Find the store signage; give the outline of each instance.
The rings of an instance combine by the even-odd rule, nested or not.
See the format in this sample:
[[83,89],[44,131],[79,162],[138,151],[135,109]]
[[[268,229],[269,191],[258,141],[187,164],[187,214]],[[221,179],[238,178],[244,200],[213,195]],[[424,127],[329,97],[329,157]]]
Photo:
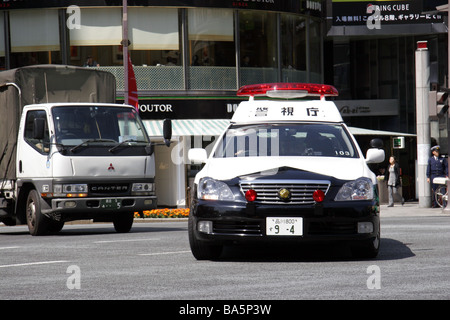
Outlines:
[[397,116],[399,113],[399,101],[396,99],[378,99],[374,100],[338,100],[334,101],[343,117],[347,117],[374,116]]
[[[230,119],[238,106],[241,100],[231,99],[188,99],[139,99],[139,111],[141,118],[150,120],[155,119],[164,119],[168,118],[173,119]],[[118,101],[118,103],[123,103],[123,101]]]
[[[235,8],[258,10],[277,11],[295,13],[306,13],[306,11],[311,15],[321,15],[322,11],[322,0],[213,0],[215,1],[207,0],[128,0],[128,6],[154,6],[179,7]],[[123,0],[42,0],[38,1],[34,0],[0,0],[0,10],[5,9],[44,8],[59,7],[64,8],[73,5],[81,7],[86,6],[93,6],[97,7],[108,6],[122,6]]]
[[351,0],[332,0],[333,22],[333,26],[368,26],[369,30],[371,23],[378,22],[381,28],[385,25],[407,24],[442,23],[444,18],[442,14],[436,11],[432,12],[423,12],[423,2],[415,0],[385,1],[376,0],[368,1],[360,1],[356,2]]

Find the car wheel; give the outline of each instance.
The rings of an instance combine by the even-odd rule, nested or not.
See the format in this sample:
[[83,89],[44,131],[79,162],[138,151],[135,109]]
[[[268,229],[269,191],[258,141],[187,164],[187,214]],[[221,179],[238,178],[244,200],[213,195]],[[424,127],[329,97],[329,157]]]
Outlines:
[[351,248],[353,257],[357,258],[368,259],[372,259],[376,258],[379,252],[380,244],[380,234],[378,233],[376,237],[366,240],[362,243],[354,246]]
[[198,240],[195,235],[196,230],[195,229],[195,224],[194,220],[192,216],[190,216],[188,222],[188,228],[189,240],[191,251],[194,257],[198,260],[214,260],[218,259],[221,254],[223,250],[223,245],[216,245],[208,243],[203,242]]

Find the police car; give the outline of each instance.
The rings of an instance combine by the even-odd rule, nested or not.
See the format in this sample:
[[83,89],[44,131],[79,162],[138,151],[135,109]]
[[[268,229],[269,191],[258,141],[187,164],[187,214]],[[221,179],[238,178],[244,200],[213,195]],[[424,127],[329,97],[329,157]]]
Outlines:
[[[229,126],[216,142],[209,157],[204,149],[191,149],[187,155],[191,161],[206,164],[196,176],[188,226],[191,251],[196,259],[218,259],[225,245],[241,242],[258,241],[263,242],[288,241],[292,242],[325,241],[329,242],[344,241],[350,243],[353,253],[359,257],[372,258],[378,254],[380,242],[380,222],[378,193],[375,175],[366,164],[384,162],[384,152],[379,144],[374,143],[364,157],[355,139],[346,126],[335,104],[325,100],[325,96],[337,96],[338,92],[333,86],[318,84],[288,83],[272,83],[244,86],[238,90],[238,96],[249,96],[249,100],[241,103],[232,118]],[[317,96],[315,100],[298,100],[307,96]]]

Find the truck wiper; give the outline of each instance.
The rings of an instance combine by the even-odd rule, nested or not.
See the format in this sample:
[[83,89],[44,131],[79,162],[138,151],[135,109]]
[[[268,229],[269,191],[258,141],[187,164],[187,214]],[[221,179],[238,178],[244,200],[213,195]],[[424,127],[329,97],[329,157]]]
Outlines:
[[109,149],[109,152],[113,152],[114,151],[126,143],[134,142],[137,143],[149,143],[146,141],[132,139],[128,139],[126,140],[125,140],[119,143],[115,146]]
[[87,145],[88,143],[95,142],[112,142],[116,143],[116,141],[111,139],[88,139],[70,149],[71,152],[73,152],[77,149],[84,145]]

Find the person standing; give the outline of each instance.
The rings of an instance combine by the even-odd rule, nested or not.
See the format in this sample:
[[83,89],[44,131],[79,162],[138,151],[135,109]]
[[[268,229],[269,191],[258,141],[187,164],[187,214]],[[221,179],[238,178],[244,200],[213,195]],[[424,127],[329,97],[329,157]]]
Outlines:
[[431,183],[432,193],[432,208],[439,207],[436,202],[434,194],[438,186],[433,183],[433,179],[437,177],[448,177],[448,164],[446,159],[440,156],[440,146],[436,145],[431,148],[432,156],[428,160],[427,168],[426,173],[428,183]]
[[395,198],[400,199],[402,206],[404,203],[404,198],[398,193],[400,185],[401,187],[401,182],[400,178],[401,176],[400,167],[396,160],[394,156],[389,157],[389,165],[385,173],[385,181],[387,181],[388,189],[389,202],[388,207],[394,207]]

